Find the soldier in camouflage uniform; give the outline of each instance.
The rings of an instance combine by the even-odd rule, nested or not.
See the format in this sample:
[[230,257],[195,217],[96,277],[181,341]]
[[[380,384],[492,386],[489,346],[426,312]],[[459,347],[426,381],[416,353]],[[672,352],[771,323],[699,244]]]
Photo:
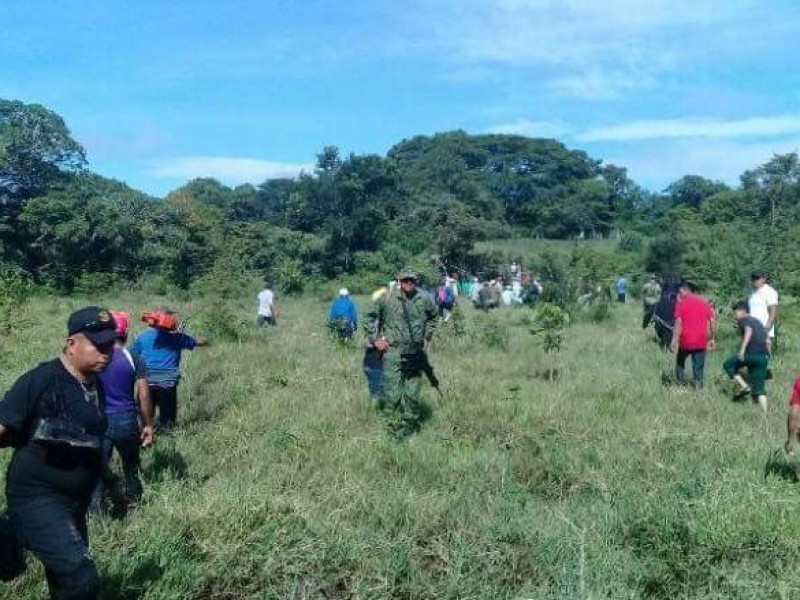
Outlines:
[[425,348],[432,336],[437,322],[438,310],[430,296],[417,290],[418,276],[412,269],[406,268],[398,276],[399,288],[378,299],[368,313],[364,324],[369,344],[384,354],[385,392],[382,407],[387,413],[399,413],[399,421],[389,423],[393,433],[399,437],[403,437],[417,430],[423,417],[421,399],[421,381],[426,363]]

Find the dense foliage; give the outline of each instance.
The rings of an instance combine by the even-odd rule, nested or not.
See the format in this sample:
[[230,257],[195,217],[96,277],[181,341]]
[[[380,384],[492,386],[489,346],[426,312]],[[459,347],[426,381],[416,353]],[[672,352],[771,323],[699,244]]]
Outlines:
[[300,291],[310,279],[338,277],[367,287],[409,260],[423,265],[432,254],[447,268],[490,275],[505,261],[521,258],[510,251],[476,250],[476,242],[509,238],[616,239],[614,257],[578,255],[558,266],[550,257],[537,257],[537,268],[558,272],[579,266],[594,279],[610,275],[613,269],[693,274],[721,293],[734,293],[746,272],[756,264],[775,271],[785,288],[800,290],[800,276],[792,240],[800,222],[800,163],[796,154],[778,155],[765,164],[743,174],[738,189],[693,174],[680,178],[659,194],[644,191],[629,178],[625,168],[600,162],[555,140],[508,135],[472,135],[459,131],[410,138],[392,147],[386,155],[341,155],[335,147],[325,147],[318,156],[315,170],[296,179],[276,179],[230,188],[211,178],[197,178],[159,200],[87,171],[85,153],[57,114],[41,106],[0,99],[0,250],[4,267],[20,270],[38,282],[63,291],[101,286],[116,278],[132,280],[147,276],[181,288],[219,275],[221,285],[229,272],[254,272],[277,281],[285,291]]

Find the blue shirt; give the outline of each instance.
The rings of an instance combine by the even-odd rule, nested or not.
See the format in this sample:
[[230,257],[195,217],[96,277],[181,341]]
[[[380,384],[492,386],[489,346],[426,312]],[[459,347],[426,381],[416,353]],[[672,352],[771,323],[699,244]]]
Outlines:
[[357,327],[358,316],[356,304],[348,297],[338,297],[332,304],[329,313],[329,319],[333,321],[341,318],[345,318],[355,327]]
[[140,356],[145,365],[149,384],[164,387],[174,387],[180,379],[180,368],[181,352],[185,349],[192,350],[197,346],[197,342],[192,336],[181,333],[173,333],[151,327],[138,336],[131,346],[131,350]]
[[627,280],[623,277],[622,277],[617,280],[616,285],[616,290],[618,294],[626,294],[627,292],[628,284]]

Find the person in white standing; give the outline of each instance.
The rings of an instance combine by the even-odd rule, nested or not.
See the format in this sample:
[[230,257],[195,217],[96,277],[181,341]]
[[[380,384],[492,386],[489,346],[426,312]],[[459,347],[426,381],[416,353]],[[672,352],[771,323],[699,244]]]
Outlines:
[[763,270],[756,270],[751,275],[751,283],[753,290],[748,302],[750,314],[761,322],[767,331],[768,335],[767,349],[771,353],[773,348],[775,337],[775,326],[778,316],[778,293],[768,282],[768,274]]
[[265,288],[257,296],[258,309],[257,318],[257,326],[262,327],[269,325],[276,325],[277,309],[274,302],[274,294],[271,283],[267,283]]

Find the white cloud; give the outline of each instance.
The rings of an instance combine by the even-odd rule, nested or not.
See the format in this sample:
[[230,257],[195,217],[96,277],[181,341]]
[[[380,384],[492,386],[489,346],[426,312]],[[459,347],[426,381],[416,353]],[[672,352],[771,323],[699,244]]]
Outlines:
[[152,175],[159,178],[190,179],[200,177],[211,177],[217,179],[226,184],[259,183],[271,178],[295,178],[302,172],[312,172],[315,165],[308,163],[286,163],[247,158],[229,157],[179,157],[167,160],[152,170]]
[[488,128],[487,132],[492,133],[522,135],[530,137],[553,138],[560,137],[568,133],[570,129],[567,124],[560,121],[534,121],[526,119],[519,119],[514,121],[500,124]]
[[773,155],[800,151],[800,136],[771,143],[761,142],[753,143],[739,142],[731,140],[709,140],[705,139],[677,140],[656,143],[643,148],[638,146],[628,151],[607,157],[604,162],[626,166],[631,177],[639,183],[651,189],[662,190],[670,183],[687,174],[697,174],[711,179],[723,181],[731,185],[737,185],[741,174],[745,171],[755,168],[769,161]]
[[727,120],[700,118],[688,118],[653,120],[639,120],[621,124],[590,129],[576,136],[578,140],[586,142],[607,141],[628,141],[650,139],[703,137],[708,138],[728,138],[758,136],[782,136],[800,133],[800,115],[780,115],[769,117],[755,117],[733,120]]
[[645,73],[637,73],[633,71],[613,71],[597,69],[591,69],[584,72],[557,78],[550,82],[549,87],[562,96],[591,100],[613,100],[621,97],[626,93],[634,90],[652,87],[655,85],[655,78]]

